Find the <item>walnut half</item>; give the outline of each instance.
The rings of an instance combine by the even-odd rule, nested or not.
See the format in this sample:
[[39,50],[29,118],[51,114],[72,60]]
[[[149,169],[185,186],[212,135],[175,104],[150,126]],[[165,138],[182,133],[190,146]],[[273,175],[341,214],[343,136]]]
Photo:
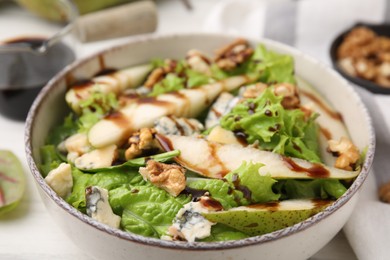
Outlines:
[[249,45],[247,41],[243,39],[238,39],[233,42],[227,45],[216,51],[215,61],[218,67],[224,70],[231,70],[243,63],[254,53],[253,49]]
[[133,134],[129,139],[128,144],[129,142],[129,147],[125,152],[125,156],[127,160],[129,160],[140,156],[146,152],[149,151],[159,149],[158,143],[155,139],[156,130],[152,128],[142,128],[137,132],[133,133]]
[[[278,83],[273,85],[274,89],[274,94],[277,96],[283,96],[282,105],[285,109],[293,109],[300,108],[300,100],[297,87],[295,85],[288,83]],[[243,98],[256,98],[262,94],[269,86],[269,85],[260,82],[255,84],[247,86],[241,94]]]
[[342,137],[339,141],[331,140],[328,141],[328,150],[338,156],[334,166],[338,168],[351,171],[356,162],[359,160],[360,156],[359,152],[357,148],[348,138],[344,137]]
[[167,59],[163,62],[165,63],[163,67],[159,67],[155,69],[151,72],[147,78],[145,83],[144,84],[145,87],[152,89],[154,85],[163,80],[168,73],[171,73],[175,71],[177,65],[177,61],[168,59]]
[[177,196],[186,188],[185,169],[178,165],[161,163],[154,160],[148,160],[146,167],[141,167],[139,170],[140,174],[144,177],[145,180],[148,180],[156,186],[165,190],[173,196]]

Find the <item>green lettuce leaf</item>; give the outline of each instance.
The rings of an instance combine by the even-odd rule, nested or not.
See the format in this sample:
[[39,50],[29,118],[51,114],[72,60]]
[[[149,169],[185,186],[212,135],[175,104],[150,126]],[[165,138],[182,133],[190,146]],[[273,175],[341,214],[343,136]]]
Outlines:
[[251,196],[251,201],[255,203],[261,203],[278,200],[281,195],[273,193],[272,187],[277,181],[269,176],[259,175],[259,168],[263,166],[262,164],[258,163],[257,164],[250,162],[243,161],[240,167],[226,175],[225,178],[231,183],[233,183],[236,189],[240,189],[240,187],[245,187],[250,190]]
[[188,88],[192,88],[207,84],[211,83],[213,81],[210,77],[205,74],[201,73],[191,69],[186,69],[185,71],[187,78],[187,86]]
[[286,83],[295,83],[294,70],[294,61],[291,56],[282,54],[267,50],[264,45],[259,45],[255,50],[254,54],[251,58],[251,62],[249,66],[249,70],[259,72],[260,76],[259,80],[263,82],[269,83],[273,82]]
[[53,129],[50,133],[46,141],[47,144],[50,144],[56,146],[68,137],[76,133],[78,129],[77,121],[73,116],[72,114],[69,114],[64,120],[63,124]]
[[272,151],[284,155],[300,158],[314,162],[321,162],[318,144],[318,127],[314,121],[318,115],[314,113],[308,120],[300,109],[285,110],[281,104],[282,97],[276,96],[273,92],[273,87],[268,87],[260,96],[255,99],[248,99],[243,102],[236,105],[229,113],[222,117],[220,123],[222,127],[231,131],[237,131],[244,132],[247,138],[248,143],[252,144],[257,141],[262,149]]
[[193,189],[201,190],[205,190],[209,192],[211,197],[219,201],[225,210],[227,210],[234,207],[246,205],[253,203],[260,203],[278,200],[281,195],[274,193],[272,187],[277,181],[269,176],[263,176],[258,173],[259,169],[263,164],[248,163],[244,160],[240,167],[226,175],[224,180],[216,179],[187,179],[187,186]]
[[201,240],[199,241],[204,242],[209,242],[226,241],[243,239],[249,237],[248,235],[244,233],[226,225],[220,223],[216,223],[218,224],[212,226],[211,229],[211,235],[208,237]]
[[274,190],[282,195],[281,199],[336,199],[340,197],[345,193],[347,189],[339,180],[333,179],[326,179],[304,180],[296,180],[290,179],[288,180],[280,180],[273,186]]
[[126,184],[135,184],[144,183],[143,179],[141,175],[139,175],[138,170],[120,171],[103,172],[99,172],[94,174],[85,173],[81,171],[74,167],[72,167],[73,185],[72,194],[65,200],[73,206],[83,212],[85,212],[86,203],[85,196],[85,189],[89,186],[96,186],[107,189],[109,191],[116,188]]
[[153,86],[153,88],[152,92],[148,94],[148,96],[153,97],[166,93],[173,92],[180,90],[185,88],[185,79],[180,77],[177,75],[173,73],[169,73],[165,78]]
[[116,96],[113,92],[107,93],[95,92],[87,99],[80,102],[80,107],[82,111],[80,116],[78,120],[78,132],[86,132],[95,124],[106,115],[111,112],[118,108],[118,101]]
[[160,238],[161,236],[166,234],[168,229],[177,213],[184,205],[190,201],[190,197],[185,195],[180,195],[175,198],[165,191],[147,183],[147,184],[136,186],[123,186],[109,192],[111,206],[116,214],[122,214],[121,227],[126,231],[150,237]]
[[246,75],[255,81],[259,81],[267,83],[273,83],[277,82],[282,83],[295,83],[294,70],[294,61],[291,56],[282,54],[267,50],[265,46],[260,44],[258,45],[253,54],[247,61],[233,69],[226,71],[219,68],[216,64],[212,64],[211,69],[213,78],[219,80],[238,75]]
[[53,145],[45,145],[40,148],[40,151],[42,163],[39,166],[40,169],[42,173],[43,177],[46,177],[49,172],[53,169],[57,168],[63,161],[59,156],[56,147]]
[[187,186],[193,189],[200,190],[207,190],[212,198],[220,202],[225,210],[235,207],[243,205],[248,205],[249,201],[245,198],[243,194],[240,190],[236,190],[232,184],[232,183],[217,179],[193,179],[187,178]]

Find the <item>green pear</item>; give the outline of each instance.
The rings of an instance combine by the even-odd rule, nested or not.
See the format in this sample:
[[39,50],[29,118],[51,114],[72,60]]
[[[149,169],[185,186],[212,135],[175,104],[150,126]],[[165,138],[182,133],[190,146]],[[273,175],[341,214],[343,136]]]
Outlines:
[[212,178],[222,178],[228,173],[238,168],[244,161],[256,163],[261,163],[265,166],[260,167],[259,174],[264,175],[269,175],[275,179],[313,179],[318,178],[341,179],[351,179],[356,177],[360,171],[349,171],[343,170],[317,163],[312,163],[302,159],[286,157],[272,152],[260,150],[249,146],[245,147],[235,144],[221,144],[193,136],[157,135],[157,139],[165,151],[180,150],[180,156],[174,158],[177,162],[187,168],[204,176]]
[[288,227],[298,223],[316,214],[332,203],[332,201],[298,200],[287,200],[285,201],[245,206],[234,208],[227,211],[221,211],[205,213],[201,214],[210,221],[216,223],[220,223],[236,229],[251,236],[261,235]]
[[[63,21],[64,17],[61,16],[61,12],[55,11],[52,10],[56,10],[56,1],[52,0],[16,0],[19,4],[32,12],[44,18],[54,21]],[[78,10],[81,15],[83,14],[92,12],[110,7],[128,2],[135,1],[133,0],[95,0],[91,1],[85,0],[73,0],[74,3],[78,9]]]
[[16,207],[22,198],[24,193],[25,189],[26,182],[24,172],[21,164],[17,157],[10,151],[0,150],[0,214],[4,213],[11,210]]

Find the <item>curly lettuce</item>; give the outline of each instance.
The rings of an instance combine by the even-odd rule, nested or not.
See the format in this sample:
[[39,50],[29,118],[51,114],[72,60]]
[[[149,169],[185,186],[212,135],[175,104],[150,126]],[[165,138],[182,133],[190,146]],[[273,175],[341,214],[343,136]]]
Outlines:
[[318,143],[318,127],[315,120],[318,115],[314,113],[307,119],[303,111],[296,109],[288,110],[283,108],[281,103],[282,97],[276,96],[272,90],[273,88],[269,87],[258,97],[254,99],[248,99],[243,102],[236,105],[229,113],[222,117],[220,124],[224,128],[234,132],[243,132],[246,136],[246,140],[251,144],[257,142],[262,149],[289,156],[303,159],[314,162],[321,162]]

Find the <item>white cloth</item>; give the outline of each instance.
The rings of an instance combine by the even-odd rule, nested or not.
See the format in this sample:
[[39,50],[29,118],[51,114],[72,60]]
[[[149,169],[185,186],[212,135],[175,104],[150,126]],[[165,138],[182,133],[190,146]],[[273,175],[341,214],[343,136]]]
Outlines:
[[[324,62],[329,64],[329,50],[331,42],[338,34],[359,21],[374,22],[384,21],[390,15],[384,12],[389,9],[390,2],[386,5],[386,0],[371,1],[367,0],[307,0],[297,1],[281,0],[275,1],[229,0],[218,3],[210,13],[203,26],[204,30],[211,32],[221,32],[237,34],[242,36],[262,38],[261,37],[274,39],[296,47],[306,53]],[[377,187],[374,175],[371,173],[362,189],[359,203],[344,228],[344,232],[358,259],[366,260],[377,259],[390,259],[390,247],[388,243],[390,236],[390,205],[380,202],[377,197]],[[381,142],[376,151],[387,155],[390,151],[390,133],[377,106],[374,95],[365,91],[359,91],[370,112],[373,116],[373,120],[377,138]],[[374,168],[379,172],[389,168],[390,164],[383,155],[374,161]]]

